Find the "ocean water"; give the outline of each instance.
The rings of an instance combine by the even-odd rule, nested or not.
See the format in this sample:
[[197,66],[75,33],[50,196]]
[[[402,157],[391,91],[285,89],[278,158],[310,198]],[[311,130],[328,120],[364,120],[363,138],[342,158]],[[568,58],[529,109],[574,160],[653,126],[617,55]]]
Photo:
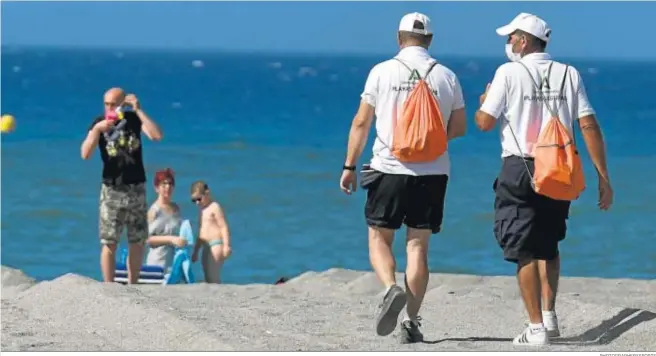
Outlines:
[[[293,276],[309,270],[323,270],[333,267],[369,270],[366,231],[363,215],[364,192],[345,197],[338,187],[350,124],[369,68],[386,56],[355,57],[320,55],[250,54],[98,50],[30,49],[4,48],[2,52],[2,113],[12,113],[17,119],[17,132],[2,136],[1,264],[19,268],[39,279],[51,279],[70,271],[100,279],[97,228],[101,165],[97,150],[90,161],[82,161],[78,150],[92,119],[102,111],[102,95],[109,86],[121,86],[137,94],[145,110],[162,126],[165,137],[162,143],[145,142],[145,158],[150,187],[154,170],[170,166],[178,174],[174,196],[186,217],[195,223],[198,212],[189,200],[189,186],[193,180],[207,179],[216,199],[225,207],[233,236],[233,255],[224,268],[224,280],[231,283],[271,283],[281,276]],[[582,198],[573,204],[567,240],[562,245],[563,275],[652,279],[656,277],[655,213],[656,185],[652,185],[656,161],[653,133],[656,129],[656,105],[652,97],[656,82],[656,63],[565,60],[580,69],[607,140],[610,172],[616,194],[615,204],[610,212],[598,211],[596,178],[585,152],[588,187]],[[514,266],[504,261],[492,233],[493,205],[492,183],[500,165],[498,133],[479,133],[472,122],[481,91],[504,59],[502,51],[498,58],[438,58],[459,75],[468,103],[469,133],[450,145],[453,167],[447,197],[443,232],[433,237],[429,257],[431,271],[488,275],[514,275]],[[405,265],[403,230],[394,244],[400,270]],[[372,135],[361,162],[369,160]],[[155,200],[154,191],[149,188],[148,201]]]

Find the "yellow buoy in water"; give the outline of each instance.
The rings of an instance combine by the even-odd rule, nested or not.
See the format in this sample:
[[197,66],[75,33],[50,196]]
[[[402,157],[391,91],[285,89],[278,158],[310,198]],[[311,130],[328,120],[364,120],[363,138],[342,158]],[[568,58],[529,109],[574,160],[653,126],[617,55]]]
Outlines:
[[0,120],[0,132],[4,134],[5,133],[10,133],[14,131],[16,126],[15,118],[11,115],[2,115],[1,119]]

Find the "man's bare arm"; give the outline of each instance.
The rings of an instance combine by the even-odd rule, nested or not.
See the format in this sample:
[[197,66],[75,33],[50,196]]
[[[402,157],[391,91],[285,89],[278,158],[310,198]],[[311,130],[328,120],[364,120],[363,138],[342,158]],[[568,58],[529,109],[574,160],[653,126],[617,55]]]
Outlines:
[[90,130],[88,132],[87,136],[83,142],[81,146],[81,156],[84,161],[91,157],[92,154],[99,142],[100,134],[99,130],[94,127]]
[[596,119],[595,115],[586,115],[578,120],[584,141],[592,161],[596,169],[600,179],[610,182],[607,166],[606,158],[605,145],[601,129]]
[[349,135],[347,154],[345,162],[345,165],[350,166],[355,166],[363,151],[366,144],[369,132],[372,124],[375,111],[374,107],[362,99],[358,111],[353,119]]
[[163,136],[162,132],[158,125],[143,111],[143,110],[139,109],[135,111],[142,123],[142,129],[146,136],[153,141],[161,141]]
[[449,141],[455,138],[464,136],[466,132],[466,127],[467,125],[465,108],[460,108],[462,109],[453,110],[449,119],[447,127],[447,137]]
[[493,116],[479,109],[475,114],[475,122],[477,126],[482,132],[486,132],[491,130],[495,127],[497,119]]

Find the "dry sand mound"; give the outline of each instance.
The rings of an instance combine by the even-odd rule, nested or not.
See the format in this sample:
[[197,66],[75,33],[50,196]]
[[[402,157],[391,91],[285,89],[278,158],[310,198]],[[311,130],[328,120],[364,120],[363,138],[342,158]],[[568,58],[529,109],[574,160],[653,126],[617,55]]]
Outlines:
[[36,284],[36,280],[26,275],[21,271],[16,269],[4,266],[0,266],[1,277],[1,283],[2,289],[1,298],[3,299],[12,298]]
[[[308,272],[282,285],[230,285],[126,286],[102,283],[83,277],[69,274],[54,280],[34,285],[18,271],[2,267],[2,350],[59,351],[165,351],[276,350],[280,351],[313,350],[424,350],[481,351],[518,350],[510,341],[521,330],[526,320],[514,278],[432,274],[422,314],[426,343],[400,346],[394,337],[377,337],[373,325],[376,307],[380,302],[381,288],[372,273],[333,269],[320,273]],[[548,351],[656,351],[656,281],[649,281],[564,278],[558,304],[562,338],[553,340],[553,344],[541,349]],[[15,285],[30,286],[17,291]],[[14,291],[5,296],[7,290]]]

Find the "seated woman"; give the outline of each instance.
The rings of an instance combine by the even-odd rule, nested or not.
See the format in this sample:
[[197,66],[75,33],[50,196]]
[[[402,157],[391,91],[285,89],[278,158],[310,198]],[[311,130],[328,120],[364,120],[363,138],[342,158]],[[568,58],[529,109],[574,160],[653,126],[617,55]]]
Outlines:
[[171,266],[175,251],[175,247],[185,247],[186,241],[179,236],[180,225],[182,221],[179,206],[171,200],[175,182],[173,170],[167,169],[156,172],[154,179],[154,184],[158,197],[151,207],[148,212],[149,233],[149,237],[146,242],[150,248],[146,260],[146,265],[155,265],[163,267],[166,271]]

